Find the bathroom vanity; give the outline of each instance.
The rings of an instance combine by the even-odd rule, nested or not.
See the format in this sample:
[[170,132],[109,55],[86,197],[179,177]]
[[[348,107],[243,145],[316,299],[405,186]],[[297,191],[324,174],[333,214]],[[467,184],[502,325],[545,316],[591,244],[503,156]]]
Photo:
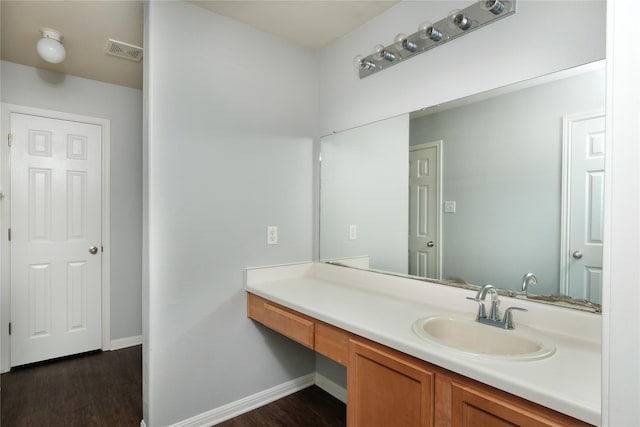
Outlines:
[[600,423],[600,315],[502,297],[502,307],[519,306],[530,311],[514,313],[516,330],[497,332],[518,334],[518,327],[536,333],[554,346],[554,350],[539,356],[480,353],[422,337],[412,329],[418,320],[432,317],[459,319],[474,325],[477,304],[465,299],[476,292],[402,277],[396,277],[320,263],[306,263],[287,266],[247,269],[245,276],[249,317],[347,367],[347,417],[349,426],[401,425],[406,426],[441,426],[518,425],[522,426],[585,425]]

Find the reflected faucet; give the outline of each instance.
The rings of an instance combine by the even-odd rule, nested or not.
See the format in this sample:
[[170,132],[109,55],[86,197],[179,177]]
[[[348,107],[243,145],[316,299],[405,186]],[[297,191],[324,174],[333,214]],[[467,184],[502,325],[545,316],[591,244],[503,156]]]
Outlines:
[[535,285],[537,284],[537,280],[536,276],[532,273],[526,273],[523,277],[522,288],[522,292],[526,294],[527,294],[528,290],[529,285]]

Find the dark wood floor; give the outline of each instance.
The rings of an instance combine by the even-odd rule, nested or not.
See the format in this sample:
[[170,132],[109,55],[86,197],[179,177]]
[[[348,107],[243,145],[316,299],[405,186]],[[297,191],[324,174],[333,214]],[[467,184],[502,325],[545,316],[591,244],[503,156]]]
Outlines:
[[1,403],[0,414],[2,427],[43,426],[118,426],[127,427],[139,426],[142,418],[142,370],[141,345],[115,351],[99,352],[16,368],[0,377]]
[[313,386],[227,421],[216,425],[220,427],[339,427],[346,426],[346,405],[316,386]]
[[[1,376],[1,403],[0,414],[2,427],[44,426],[53,427],[63,426],[76,427],[110,426],[138,427],[142,418],[142,398],[141,345],[116,351],[94,353],[16,368]],[[314,386],[217,425],[225,427],[341,427],[346,425],[346,405]]]

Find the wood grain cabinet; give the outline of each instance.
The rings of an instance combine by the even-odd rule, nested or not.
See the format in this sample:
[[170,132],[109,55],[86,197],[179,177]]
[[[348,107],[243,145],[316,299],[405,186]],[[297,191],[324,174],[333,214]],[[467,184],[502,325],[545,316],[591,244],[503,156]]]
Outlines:
[[385,427],[395,426],[412,427],[429,427],[433,425],[434,403],[434,373],[427,368],[426,364],[396,351],[368,341],[351,339],[349,345],[349,362],[347,374],[347,422],[348,426]]
[[453,380],[451,387],[452,395],[452,427],[474,427],[478,426],[495,427],[549,427],[588,426],[588,424],[531,402],[468,379]]
[[348,362],[350,334],[343,330],[322,322],[316,321],[315,350],[327,357],[347,367]]
[[247,308],[249,317],[314,350],[347,367],[347,427],[497,427],[586,426],[590,425],[571,417],[433,365],[398,351],[356,335],[255,295],[248,293]]
[[249,317],[282,334],[314,350],[315,326],[313,319],[287,308],[260,297],[252,294],[248,294],[247,305],[247,312]]
[[302,314],[283,306],[248,292],[247,297],[247,316],[276,331],[306,346],[345,366],[348,361],[348,346],[350,334],[348,332]]

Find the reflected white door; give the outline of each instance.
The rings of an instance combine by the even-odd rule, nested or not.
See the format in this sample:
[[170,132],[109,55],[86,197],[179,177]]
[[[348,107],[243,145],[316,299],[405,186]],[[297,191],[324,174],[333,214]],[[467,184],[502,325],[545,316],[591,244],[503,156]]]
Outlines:
[[11,326],[11,366],[15,366],[101,348],[101,126],[23,114],[10,113],[10,126],[12,135],[11,156]]
[[604,178],[605,156],[605,119],[603,113],[566,117],[564,121],[564,156],[565,179],[564,192],[565,217],[563,233],[567,244],[563,244],[562,265],[566,268],[563,273],[564,285],[564,292],[571,297],[601,303],[602,287],[602,269],[604,222]]
[[439,232],[439,200],[441,143],[437,142],[412,147],[410,152],[409,181],[409,274],[424,277],[439,278],[440,251]]

